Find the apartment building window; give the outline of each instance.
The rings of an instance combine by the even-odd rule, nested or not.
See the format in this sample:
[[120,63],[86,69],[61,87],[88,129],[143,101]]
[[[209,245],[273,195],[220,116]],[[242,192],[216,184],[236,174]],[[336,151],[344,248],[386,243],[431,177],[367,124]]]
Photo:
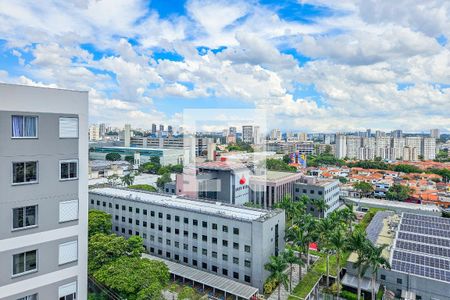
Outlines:
[[233,278],[238,279],[239,279],[239,273],[237,272],[233,272]]
[[193,219],[195,220],[193,220],[193,225],[196,226],[198,226],[198,220]]
[[188,244],[183,244],[183,248],[184,250],[188,250]]
[[140,213],[140,209],[139,208],[135,208],[135,211],[138,215]]
[[202,268],[205,269],[207,269],[207,263],[203,262],[202,264]]
[[212,228],[213,230],[217,230],[218,227],[216,223],[212,223]]
[[217,244],[217,238],[215,237],[212,238],[212,243],[215,244]]
[[196,253],[197,253],[197,249],[199,249],[195,246],[193,246],[192,249],[193,252]]
[[175,254],[174,259],[177,261],[179,261],[179,255],[177,254]]
[[228,261],[228,255],[226,254],[222,254],[222,260],[224,261]]
[[237,257],[233,257],[233,263],[235,264],[239,264],[239,258]]
[[222,271],[223,275],[228,276],[228,270],[226,269],[222,269]]
[[196,266],[197,266],[197,260],[193,259],[192,262],[193,265]]
[[159,212],[158,214],[158,218],[162,219],[163,217],[163,213]]
[[244,263],[245,267],[251,268],[249,267],[251,267],[251,263],[250,260],[245,260]]
[[145,209],[143,209],[143,215],[147,215],[147,210]]
[[132,214],[133,210],[133,209],[130,205],[129,209],[129,213],[130,211]]
[[76,294],[77,287],[77,283],[76,282],[72,282],[72,283],[67,284],[59,287],[59,300],[73,300],[77,299]]
[[124,205],[122,205],[122,211],[125,211],[126,210],[126,206]]
[[66,180],[77,179],[78,177],[78,160],[69,160],[67,161],[60,161],[60,180]]
[[15,138],[37,138],[38,129],[38,117],[36,116],[25,116],[15,115],[13,116],[12,117],[12,137]]
[[176,240],[174,246],[177,248],[179,248],[179,242],[177,241]]
[[171,244],[171,240],[167,239],[166,241],[166,245],[170,246]]
[[167,220],[171,220],[171,215],[169,214],[167,214],[166,217]]
[[38,162],[36,161],[29,161],[27,162],[14,162],[13,165],[13,184],[33,183],[37,182],[37,174]]
[[245,245],[244,247],[244,251],[248,253],[250,253],[251,249],[252,248],[248,245]]
[[186,224],[190,223],[189,222],[188,218],[184,218],[184,223]]
[[202,226],[203,228],[207,228],[207,222],[206,221],[202,221]]
[[245,275],[244,278],[245,282],[246,282],[250,283],[251,281],[251,277],[247,275]]
[[239,235],[239,228],[233,228],[233,234],[238,235]]
[[180,221],[180,217],[179,216],[175,216],[175,222],[179,222]]
[[33,250],[31,251],[25,252],[13,255],[13,275],[20,275],[25,273],[32,272],[37,270],[37,250]]
[[163,226],[162,225],[158,225],[158,230],[161,231],[163,230]]
[[179,229],[177,227],[175,230],[175,234],[178,235],[179,235]]
[[202,241],[207,242],[207,236],[206,235],[202,235]]
[[381,274],[380,277],[381,280],[386,280],[386,276],[383,274]]
[[233,248],[238,250],[239,248],[239,243],[234,242],[233,244]]
[[166,227],[166,231],[167,233],[171,233],[171,227]]
[[37,224],[37,205],[33,205],[35,206],[28,206],[24,207],[16,208],[13,209],[13,229],[18,229],[36,226]]
[[163,240],[162,237],[158,237],[158,243],[162,243]]
[[151,217],[154,217],[155,216],[155,212],[153,211],[150,212]]
[[188,262],[188,258],[187,257],[183,257],[183,262],[187,264]]
[[68,117],[60,117],[59,120],[59,137],[62,138],[78,138],[78,118]]
[[224,225],[222,227],[223,232],[228,232],[228,226]]
[[143,221],[143,227],[147,227],[147,222],[145,221]]
[[198,239],[198,234],[197,233],[193,233],[193,239]]
[[228,247],[228,241],[226,240],[222,240],[222,244],[224,247]]
[[78,241],[69,241],[71,242],[64,243],[59,245],[59,261],[58,259],[59,265],[60,265],[76,261],[78,260]]
[[[59,222],[66,222],[76,220],[78,219],[78,200],[71,200],[67,201],[63,201],[59,203]],[[116,214],[116,218],[118,221],[118,217]]]
[[202,255],[205,255],[206,257],[207,253],[207,249],[203,248],[202,249]]
[[217,266],[213,265],[212,267],[212,271],[217,273],[218,270]]
[[183,233],[184,237],[188,237],[188,231],[183,231]]
[[213,258],[217,258],[217,252],[216,251],[212,251],[212,256]]
[[36,292],[35,294],[26,296],[24,297],[22,297],[16,300],[37,300],[38,298],[37,299],[38,294]]

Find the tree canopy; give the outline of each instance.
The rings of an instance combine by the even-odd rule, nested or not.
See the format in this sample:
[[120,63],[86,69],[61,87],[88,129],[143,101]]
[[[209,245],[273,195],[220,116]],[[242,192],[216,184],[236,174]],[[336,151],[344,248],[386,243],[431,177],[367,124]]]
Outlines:
[[410,187],[403,185],[397,184],[393,184],[395,185],[391,186],[386,194],[386,198],[390,200],[404,201],[411,197],[412,191]]
[[89,211],[88,220],[88,233],[89,237],[94,235],[98,233],[106,234],[107,235],[111,233],[112,228],[112,224],[111,215],[99,210],[91,210]]
[[109,161],[117,161],[121,160],[121,155],[119,153],[115,152],[111,152],[111,153],[106,154],[105,159]]
[[297,170],[295,167],[291,166],[290,166],[285,162],[283,160],[275,159],[267,159],[266,162],[266,168],[269,170],[277,171],[281,171],[296,172]]

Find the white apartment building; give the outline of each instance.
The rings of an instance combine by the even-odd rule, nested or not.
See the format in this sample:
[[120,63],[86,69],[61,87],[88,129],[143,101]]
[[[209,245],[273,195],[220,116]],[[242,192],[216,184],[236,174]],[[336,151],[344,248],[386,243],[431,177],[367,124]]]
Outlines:
[[84,92],[17,85],[0,84],[0,213],[0,299],[5,300],[87,299],[87,258],[88,132],[88,93]]
[[347,150],[346,137],[345,135],[339,135],[339,133],[336,137],[336,157],[340,159],[345,158],[347,154]]
[[243,126],[242,127],[242,139],[244,143],[249,143],[249,144],[253,143],[253,126],[249,125],[245,125]]
[[428,160],[432,160],[436,158],[436,138],[432,137],[424,137],[421,146],[421,152],[423,156],[423,159]]
[[100,139],[100,129],[98,125],[96,124],[92,124],[89,128],[89,140],[92,141],[99,141]]

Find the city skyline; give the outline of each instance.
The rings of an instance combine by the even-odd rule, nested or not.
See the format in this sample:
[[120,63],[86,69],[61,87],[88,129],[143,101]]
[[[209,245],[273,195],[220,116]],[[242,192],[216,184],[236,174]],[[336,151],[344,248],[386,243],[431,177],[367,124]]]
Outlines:
[[[450,123],[447,113],[450,109],[449,50],[449,6],[443,1],[429,1],[421,6],[409,5],[407,0],[393,4],[389,1],[370,2],[309,0],[305,1],[217,1],[195,0],[167,5],[162,1],[134,0],[111,3],[107,1],[60,3],[41,2],[37,5],[15,2],[1,3],[0,50],[2,61],[0,68],[0,81],[4,82],[65,88],[90,91],[90,122],[107,122],[116,125],[125,120],[135,127],[149,126],[154,122],[179,125],[184,108],[270,108],[268,118],[275,128],[296,129],[311,132],[330,132],[378,128],[384,130],[407,128],[415,132],[427,131],[431,128],[440,128],[442,132],[450,131]],[[109,10],[109,15],[97,15],[96,10]]]

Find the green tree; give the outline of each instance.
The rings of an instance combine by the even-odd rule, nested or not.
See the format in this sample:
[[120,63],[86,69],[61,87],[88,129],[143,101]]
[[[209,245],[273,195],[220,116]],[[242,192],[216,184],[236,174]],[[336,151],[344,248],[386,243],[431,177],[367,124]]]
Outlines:
[[367,269],[368,265],[368,245],[369,241],[366,239],[366,235],[364,230],[355,230],[348,240],[348,250],[356,252],[358,257],[356,263],[352,266],[357,269],[358,280],[357,289],[357,300],[360,300],[361,294],[361,280],[365,273]]
[[124,256],[135,257],[139,257],[144,251],[142,238],[138,236],[132,236],[127,240],[123,237],[118,236],[114,234],[106,235],[102,233],[93,234],[89,239],[88,256],[88,268],[89,274],[92,274],[103,266],[114,261],[119,258]]
[[129,174],[124,175],[121,179],[123,185],[128,186],[132,185],[134,182],[135,176],[131,173],[127,173]]
[[339,176],[341,177],[338,177],[338,180],[341,182],[339,183],[346,184],[348,181],[349,180],[345,177]]
[[181,164],[177,164],[175,165],[171,165],[170,168],[172,173],[177,173],[179,174],[183,172],[183,165]]
[[283,161],[284,160],[276,159],[267,159],[265,163],[266,163],[266,167],[268,170],[279,171],[296,172],[297,170],[295,167],[291,166]]
[[157,190],[154,186],[147,184],[138,184],[136,185],[131,185],[127,187],[130,189],[140,190],[152,192],[156,192]]
[[294,204],[291,199],[290,195],[285,195],[280,201],[274,204],[274,208],[279,208],[285,210],[286,218],[287,220],[291,220],[294,207]]
[[291,161],[290,156],[289,154],[285,154],[284,156],[283,154],[283,162],[287,164],[289,164]]
[[199,298],[199,296],[195,289],[189,286],[184,286],[180,292],[178,294],[177,299],[180,300],[190,300],[194,299]]
[[278,284],[278,300],[282,299],[281,298],[281,288],[282,284],[287,290],[289,280],[288,275],[284,272],[287,267],[287,263],[284,259],[282,255],[278,255],[280,256],[272,256],[270,257],[270,261],[266,264],[265,264],[264,268],[271,273],[270,277],[268,278],[275,280]]
[[329,287],[329,259],[331,252],[331,246],[330,242],[331,234],[335,228],[335,222],[329,217],[328,217],[321,219],[318,223],[318,232],[319,240],[318,238],[320,248],[322,252],[325,252],[326,256],[326,286]]
[[412,193],[412,191],[410,187],[403,185],[398,184],[394,184],[394,185],[390,187],[386,194],[386,198],[390,200],[404,201],[411,197]]
[[360,192],[361,197],[366,197],[371,194],[374,190],[372,184],[362,181],[361,181],[353,184],[353,188]]
[[383,253],[384,249],[389,245],[384,245],[378,246],[371,244],[373,243],[368,243],[367,252],[367,263],[371,270],[372,276],[371,275],[372,287],[371,300],[375,300],[375,292],[376,276],[379,268],[383,268],[390,269],[390,265],[387,259],[384,257]]
[[295,253],[291,248],[287,248],[281,255],[286,263],[289,264],[289,291],[292,292],[292,281],[293,265],[295,264],[299,265],[304,263],[299,257],[295,255]]
[[325,212],[329,207],[329,206],[324,199],[324,198],[313,199],[312,203],[318,211],[319,213],[319,218],[321,218],[323,214],[323,217],[325,216]]
[[146,162],[139,167],[139,171],[143,173],[145,173],[156,174],[158,171],[160,167],[160,165],[152,162]]
[[134,164],[134,156],[130,155],[128,155],[124,157],[124,160],[131,164]]
[[94,235],[99,233],[109,235],[107,234],[111,234],[112,228],[112,220],[111,215],[102,211],[98,210],[90,210],[88,214],[88,236],[90,237]]
[[122,297],[131,300],[163,299],[161,293],[164,287],[166,287],[170,278],[169,269],[163,262],[154,260],[145,259],[138,257],[128,257],[124,256],[117,259],[110,263],[104,265],[94,273],[94,278],[99,282],[112,289]]
[[301,258],[302,253],[306,253],[306,247],[309,247],[309,243],[306,235],[302,229],[298,226],[294,225],[289,228],[288,229],[286,233],[286,240],[292,243],[293,246],[297,249],[298,253],[299,263],[298,262],[299,270],[299,282],[301,281],[302,271],[302,267],[304,264]]
[[111,153],[106,154],[105,159],[109,161],[117,161],[121,160],[121,155],[119,153],[115,152],[111,152]]
[[112,186],[116,186],[118,184],[119,180],[119,176],[116,174],[114,174],[107,177],[107,179],[108,184],[110,184]]
[[166,183],[172,182],[172,180],[170,174],[171,173],[166,173],[162,175],[157,179],[156,184],[158,187],[162,189]]
[[340,290],[340,274],[341,264],[340,260],[343,252],[346,249],[347,245],[346,236],[339,226],[336,230],[334,230],[330,237],[330,247],[335,251],[336,255],[336,277],[337,295],[339,298]]

